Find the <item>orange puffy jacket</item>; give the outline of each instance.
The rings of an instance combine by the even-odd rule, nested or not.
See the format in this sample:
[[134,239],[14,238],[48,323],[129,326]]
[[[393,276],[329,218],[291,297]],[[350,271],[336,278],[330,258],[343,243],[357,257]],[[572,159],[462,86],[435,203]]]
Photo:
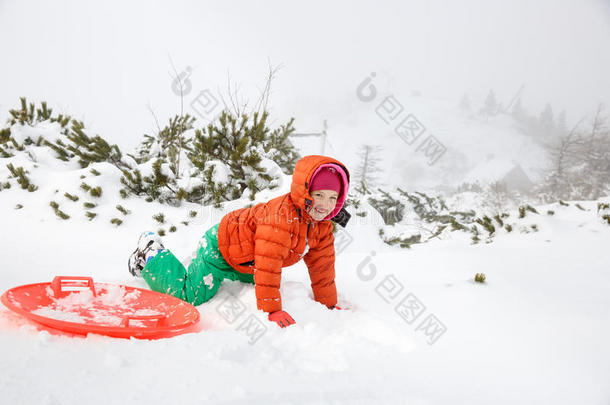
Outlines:
[[[335,258],[333,227],[329,219],[345,226],[350,217],[343,207],[349,186],[349,173],[343,164],[333,158],[316,155],[301,158],[296,164],[289,193],[249,208],[238,209],[229,213],[222,218],[218,232],[218,243],[221,254],[228,263],[239,272],[253,274],[258,308],[266,312],[278,311],[282,309],[280,286],[282,268],[292,265],[303,258],[308,268],[315,300],[330,307],[337,303],[334,262]],[[339,195],[335,209],[323,221],[316,221],[307,213],[313,202],[309,189],[311,178],[321,167],[330,165],[337,168],[343,179],[342,191]]]

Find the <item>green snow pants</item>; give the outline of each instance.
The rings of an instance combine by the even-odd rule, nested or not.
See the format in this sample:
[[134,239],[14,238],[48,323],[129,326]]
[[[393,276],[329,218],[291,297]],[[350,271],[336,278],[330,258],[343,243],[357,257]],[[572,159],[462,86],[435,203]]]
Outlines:
[[186,270],[182,263],[168,250],[163,250],[147,262],[142,272],[142,276],[152,290],[168,294],[195,305],[199,305],[211,299],[217,292],[223,279],[236,280],[247,283],[254,284],[254,279],[252,274],[241,273],[232,268],[224,259],[219,251],[217,235],[219,223],[208,230],[201,239],[195,256]]

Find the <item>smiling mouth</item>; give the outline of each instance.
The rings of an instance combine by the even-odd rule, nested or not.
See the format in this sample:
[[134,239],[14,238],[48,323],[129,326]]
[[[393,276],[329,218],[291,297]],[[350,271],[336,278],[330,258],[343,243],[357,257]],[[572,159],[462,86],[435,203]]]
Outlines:
[[321,211],[317,209],[314,210],[319,214],[326,214],[326,211]]

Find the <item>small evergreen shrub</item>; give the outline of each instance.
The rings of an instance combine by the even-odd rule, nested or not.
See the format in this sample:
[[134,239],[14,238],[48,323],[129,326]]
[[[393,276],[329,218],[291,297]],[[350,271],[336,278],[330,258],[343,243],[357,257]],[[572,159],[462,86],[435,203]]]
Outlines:
[[597,211],[600,212],[600,211],[610,209],[610,204],[606,203],[598,203],[597,207]]
[[124,214],[122,215],[127,215],[131,213],[132,212],[126,209],[122,206],[117,204],[116,209],[122,213]]
[[504,225],[504,223],[501,216],[499,215],[495,215],[494,218],[500,227],[503,227]]
[[528,205],[525,206],[527,211],[529,211],[533,213],[538,214],[538,212],[535,208],[528,204]]
[[93,219],[97,216],[97,213],[92,212],[87,210],[85,214],[87,218],[91,221]]
[[159,213],[155,215],[153,215],[153,219],[154,219],[160,224],[166,223],[165,222],[165,218],[163,213]]
[[474,281],[480,283],[484,283],[486,279],[486,277],[484,273],[476,273],[475,276]]
[[483,227],[483,228],[487,230],[489,234],[489,236],[492,236],[495,232],[495,228],[490,218],[486,215],[482,217],[484,218],[478,218],[474,221],[479,224]]
[[88,202],[84,202],[83,204],[84,208],[88,209],[92,209],[96,207],[97,205],[94,203]]
[[[288,137],[294,131],[293,120],[273,130],[269,129],[267,112],[237,115],[225,110],[217,119],[200,129],[194,127],[195,119],[187,114],[174,116],[155,136],[146,134],[133,158],[139,166],[149,161],[153,172],[144,176],[138,167],[122,169],[121,182],[126,193],[145,196],[153,200],[177,206],[183,201],[219,206],[223,202],[239,198],[247,191],[250,198],[254,200],[256,193],[262,190],[275,188],[282,171],[290,175],[299,156]],[[179,181],[185,176],[195,177],[200,180],[197,185],[182,188]],[[264,166],[263,158],[277,163],[280,169],[275,171]],[[188,172],[184,171],[185,166],[191,168]]]
[[71,217],[59,209],[59,205],[57,202],[53,201],[51,201],[49,205],[53,208],[56,215],[60,218],[64,220],[66,220],[70,218]]
[[401,237],[395,236],[388,238],[384,237],[384,233],[383,229],[379,229],[379,235],[386,244],[393,245],[397,245],[403,248],[410,248],[411,245],[421,243],[421,235],[419,234],[414,235],[405,238]]
[[[394,197],[389,193],[382,190],[378,190],[381,194],[381,198],[369,197],[368,200],[369,204],[378,211],[386,225],[394,225],[402,220],[404,216],[405,204],[398,199]],[[411,197],[405,192],[403,192],[403,196],[406,193],[407,198]],[[418,203],[419,199],[417,199]]]
[[100,172],[93,168],[91,168],[90,171],[94,176],[99,176],[101,173]]
[[556,213],[552,210],[547,210],[547,215],[552,216]]
[[451,220],[451,230],[454,231],[469,231],[468,227],[460,223],[459,223],[455,218]]
[[64,196],[72,201],[74,201],[74,202],[79,200],[79,197],[75,195],[72,195],[67,192],[64,195]]
[[[46,102],[41,102],[40,108],[35,108],[34,102],[28,104],[26,98],[22,97],[20,100],[20,108],[9,110],[10,116],[8,123],[11,126],[17,123],[31,126],[44,121],[56,122],[59,123],[62,129],[62,133],[65,133],[68,125],[71,119],[69,116],[64,116],[61,114],[57,116],[52,116],[52,109],[48,107]],[[5,131],[4,136],[10,135],[10,129],[9,131]],[[0,137],[0,143],[2,143],[2,137]],[[30,144],[34,142],[29,139]]]
[[163,228],[159,228],[157,232],[159,236],[165,236],[165,234],[166,234],[164,229]]
[[20,185],[22,189],[28,190],[30,192],[36,191],[38,187],[31,183],[27,175],[27,171],[25,171],[23,167],[19,167],[15,168],[11,162],[5,166],[9,169],[11,174],[17,181]]
[[175,225],[174,227],[173,225],[169,228],[169,232],[176,232],[177,229]]
[[197,215],[197,211],[193,210],[192,210],[189,212],[189,216],[192,218],[196,217]]
[[102,193],[102,189],[99,185],[98,187],[92,188],[89,190],[89,194],[94,197],[98,197],[97,198],[101,197]]
[[110,223],[117,225],[115,226],[120,226],[123,222],[123,221],[117,218],[112,218],[110,221]]
[[535,208],[528,204],[524,205],[519,207],[519,217],[520,219],[525,217],[526,215],[526,211],[532,212],[533,213],[538,214],[537,210]]

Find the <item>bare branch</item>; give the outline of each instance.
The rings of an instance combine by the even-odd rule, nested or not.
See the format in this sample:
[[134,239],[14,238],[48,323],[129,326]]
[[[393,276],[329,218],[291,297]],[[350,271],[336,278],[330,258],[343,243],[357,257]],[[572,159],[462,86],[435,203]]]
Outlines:
[[170,63],[174,72],[175,76],[171,76],[171,72],[169,76],[173,78],[172,79],[172,81],[176,81],[178,82],[178,86],[180,93],[180,117],[184,116],[183,115],[184,107],[184,84],[176,68],[171,57],[171,55],[168,55],[169,59],[170,59]]
[[281,64],[275,67],[273,67],[270,60],[268,60],[268,69],[267,78],[264,86],[262,90],[259,89],[261,92],[257,101],[255,104],[255,109],[254,109],[257,113],[267,110],[268,102],[271,90],[272,82],[276,75],[278,71],[282,68]]
[[161,132],[161,130],[159,122],[157,117],[149,102],[147,108],[153,117],[155,122],[156,127],[158,132]]

